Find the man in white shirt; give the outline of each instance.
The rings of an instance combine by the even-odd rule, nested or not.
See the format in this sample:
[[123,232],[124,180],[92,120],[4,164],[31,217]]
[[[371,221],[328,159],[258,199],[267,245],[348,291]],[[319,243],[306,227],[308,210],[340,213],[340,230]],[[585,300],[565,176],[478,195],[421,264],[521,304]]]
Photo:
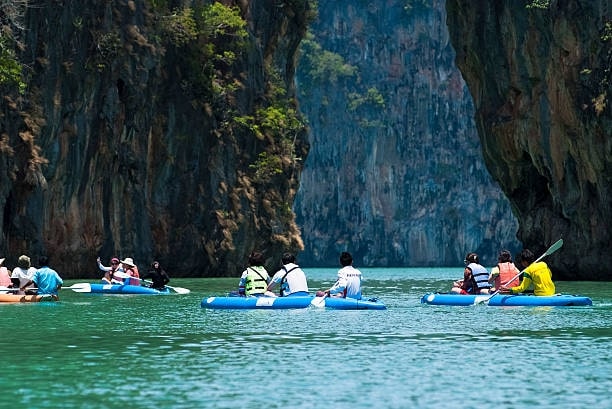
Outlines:
[[[11,279],[13,283],[13,287],[20,288],[30,281],[37,269],[31,266],[30,261],[30,257],[25,255],[21,255],[18,260],[18,266],[14,268],[11,275]],[[15,293],[21,295],[27,294],[26,292],[21,290]]]
[[342,252],[340,258],[340,263],[343,267],[338,272],[336,283],[329,289],[324,292],[327,296],[358,299],[358,300],[362,298],[361,289],[362,273],[351,265],[353,261],[351,254],[347,252]]
[[285,253],[282,258],[282,268],[275,273],[267,288],[268,295],[272,292],[273,288],[280,284],[280,296],[308,296],[308,291],[307,280],[305,274],[299,266],[295,262],[295,256],[290,253]]

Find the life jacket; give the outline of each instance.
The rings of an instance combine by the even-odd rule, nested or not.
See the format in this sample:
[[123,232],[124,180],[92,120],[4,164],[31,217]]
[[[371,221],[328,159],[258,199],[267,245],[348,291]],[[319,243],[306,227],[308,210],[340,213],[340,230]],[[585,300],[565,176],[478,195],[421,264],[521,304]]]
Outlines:
[[471,269],[474,279],[479,290],[482,289],[486,289],[491,288],[491,284],[488,282],[489,276],[488,272],[486,268],[479,264],[474,263],[470,263],[467,267]]
[[[519,285],[519,278],[513,263],[509,262],[504,263],[498,263],[499,275],[495,277],[495,288],[499,289],[503,286],[507,288],[515,287]],[[510,282],[507,280],[511,280],[514,276],[514,279]]]
[[124,280],[124,284],[136,286],[140,286],[139,274],[138,270],[136,266],[126,269],[125,273],[135,278],[127,278]]
[[115,277],[116,272],[124,272],[123,269],[118,268],[114,270],[111,267],[111,269],[112,270],[106,271],[105,275],[106,281],[112,284],[122,284],[126,282],[128,280],[121,277]]
[[267,288],[268,282],[266,278],[264,278],[265,273],[263,273],[252,267],[247,267],[247,275],[245,281],[245,294],[248,296],[254,294],[264,294]]

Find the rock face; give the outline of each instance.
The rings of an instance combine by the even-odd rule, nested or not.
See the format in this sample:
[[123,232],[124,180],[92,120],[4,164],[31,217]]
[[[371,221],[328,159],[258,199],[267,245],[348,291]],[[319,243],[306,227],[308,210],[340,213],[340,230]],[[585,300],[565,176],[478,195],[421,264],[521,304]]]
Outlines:
[[508,1],[447,0],[448,24],[453,44],[457,52],[457,63],[470,89],[476,108],[476,120],[487,167],[510,201],[519,222],[519,237],[526,246],[539,251],[560,237],[564,238],[564,248],[548,260],[552,265],[558,278],[612,280],[612,240],[610,229],[612,218],[612,113],[610,99],[612,95],[612,8],[609,1],[542,1],[524,2]]
[[449,41],[444,1],[379,1],[365,2],[325,0],[318,2],[319,13],[311,28],[314,38],[306,41],[298,69],[299,106],[309,120],[311,150],[307,159],[294,209],[306,248],[299,258],[304,265],[337,265],[339,252],[349,250],[359,266],[425,266],[460,265],[467,251],[477,251],[486,265],[494,263],[499,250],[506,247],[515,253],[520,247],[516,235],[518,227],[507,199],[488,173],[484,163],[474,121],[474,107],[467,88],[454,62],[455,55]]
[[10,28],[18,61],[26,68],[24,93],[7,83],[1,84],[4,97],[0,110],[0,205],[4,208],[0,249],[12,267],[21,253],[35,256],[48,253],[54,266],[65,278],[99,276],[95,262],[97,254],[107,261],[112,256],[131,257],[145,270],[153,259],[158,259],[171,274],[206,276],[239,275],[251,249],[265,250],[271,264],[284,251],[303,248],[291,208],[307,148],[304,127],[294,108],[295,52],[308,24],[308,1],[224,1],[225,7],[186,2],[112,1],[90,0],[61,2],[46,0],[28,8],[21,0],[3,7],[3,32]]

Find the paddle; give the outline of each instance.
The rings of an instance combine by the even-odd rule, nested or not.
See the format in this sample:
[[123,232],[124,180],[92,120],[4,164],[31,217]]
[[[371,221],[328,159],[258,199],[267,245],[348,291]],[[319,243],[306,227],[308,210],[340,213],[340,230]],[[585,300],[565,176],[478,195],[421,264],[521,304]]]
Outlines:
[[310,305],[314,307],[321,308],[325,306],[325,298],[328,297],[328,293],[324,293],[324,295],[322,296],[318,296],[314,298],[313,299],[310,304]]
[[[13,292],[20,291],[20,289],[19,288],[15,288],[9,287],[0,286],[0,291],[4,291]],[[36,289],[36,287],[32,287],[24,290],[25,291],[29,290]]]
[[[62,287],[62,289],[70,289],[76,292],[91,292],[91,287],[89,283],[77,283],[69,287]],[[0,291],[19,291],[19,288],[15,288],[1,287],[0,285]],[[29,288],[25,289],[25,291],[29,290],[36,289],[34,286],[33,288]]]
[[[122,278],[127,278],[136,279],[140,280],[140,281],[148,284],[152,284],[152,282],[147,280],[142,279],[138,277],[134,277],[122,272],[115,272],[115,276]],[[169,287],[168,288],[173,290],[178,294],[189,294],[190,290],[186,288],[178,287],[174,287],[169,285],[165,285],[165,287]]]
[[69,287],[63,287],[60,289],[69,289],[75,291],[73,292],[86,293],[90,293],[91,291],[91,287],[90,283],[76,283]]
[[[546,256],[551,254],[555,252],[562,247],[563,243],[563,239],[559,239],[559,240],[549,247],[547,251],[534,261],[528,266],[506,282],[511,282],[525,272],[526,269],[533,264],[537,263]],[[491,294],[491,295],[484,299],[479,300],[477,296],[474,302],[474,305],[486,303],[494,296],[498,294],[501,290],[501,288]]]

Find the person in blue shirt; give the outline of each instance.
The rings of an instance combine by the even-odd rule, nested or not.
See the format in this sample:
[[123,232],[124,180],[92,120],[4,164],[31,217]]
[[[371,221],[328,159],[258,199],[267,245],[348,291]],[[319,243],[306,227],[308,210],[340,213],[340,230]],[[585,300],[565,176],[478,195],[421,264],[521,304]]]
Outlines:
[[28,286],[34,283],[38,286],[38,295],[50,295],[55,300],[59,300],[58,291],[61,288],[63,281],[56,271],[49,267],[49,260],[47,256],[41,256],[39,259],[40,268],[35,272],[29,282],[20,287],[22,291]]

